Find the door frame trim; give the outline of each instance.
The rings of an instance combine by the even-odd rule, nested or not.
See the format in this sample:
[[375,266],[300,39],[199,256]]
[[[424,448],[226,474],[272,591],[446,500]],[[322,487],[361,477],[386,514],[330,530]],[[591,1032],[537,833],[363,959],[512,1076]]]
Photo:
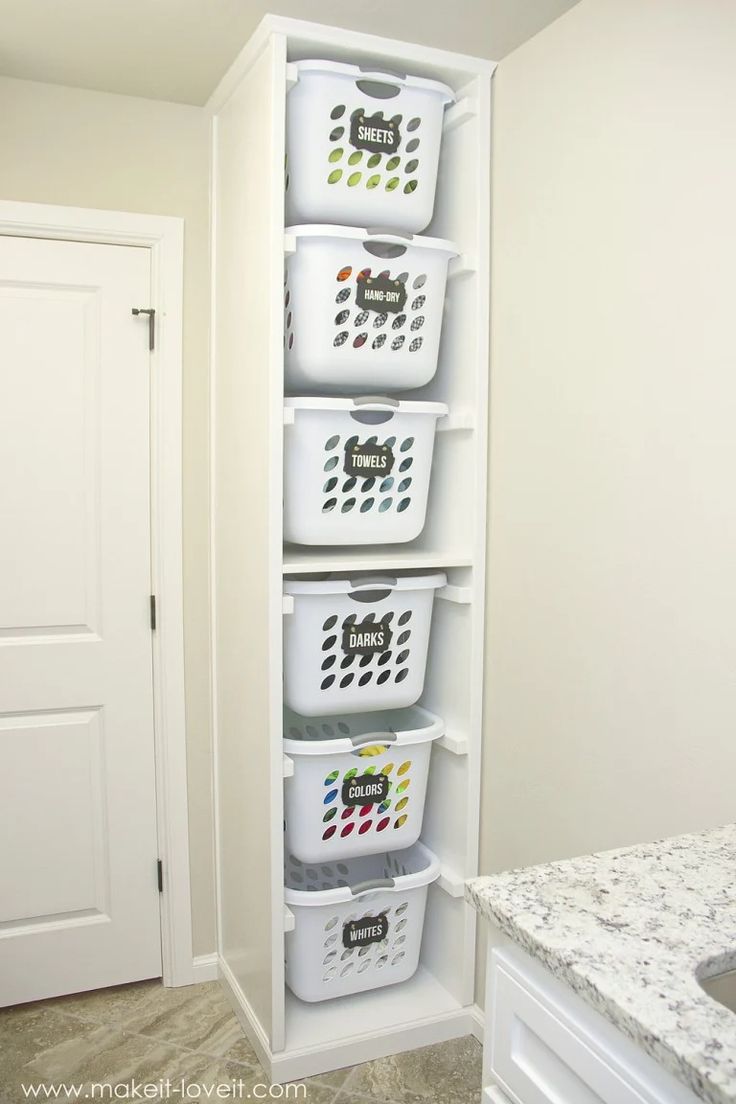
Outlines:
[[158,852],[164,866],[164,891],[161,896],[161,938],[163,981],[168,987],[194,983],[192,940],[186,755],[182,552],[182,357],[184,221],[174,217],[7,201],[0,201],[0,235],[145,247],[151,252],[151,303],[156,312],[156,346],[151,355],[151,575],[160,617],[152,639]]

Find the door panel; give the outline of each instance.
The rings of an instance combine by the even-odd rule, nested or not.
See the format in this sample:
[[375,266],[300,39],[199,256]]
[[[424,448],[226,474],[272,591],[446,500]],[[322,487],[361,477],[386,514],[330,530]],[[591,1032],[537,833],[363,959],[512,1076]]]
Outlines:
[[[51,632],[91,629],[99,602],[99,568],[95,535],[99,527],[97,475],[99,471],[97,426],[99,422],[96,354],[100,339],[100,302],[95,289],[5,286],[0,297],[0,322],[2,326],[4,423],[0,451],[4,471],[14,473],[0,488],[1,513],[13,539],[0,548],[0,574],[13,577],[16,585],[0,590],[0,629],[5,635],[23,637],[42,629]],[[39,479],[39,461],[50,460]],[[51,333],[58,353],[48,346]]]
[[[7,770],[4,779],[7,790],[4,815],[16,838],[22,840],[23,865],[16,863],[12,878],[5,885],[0,907],[0,923],[42,923],[82,914],[106,915],[108,909],[109,857],[104,842],[104,754],[100,710],[91,710],[54,714],[28,714],[17,718],[0,717],[0,759]],[[39,792],[39,764],[43,764],[45,776],[53,781]],[[41,800],[28,801],[28,795],[36,792]]]
[[160,975],[161,965],[158,895],[150,623],[149,362],[147,326],[131,315],[131,307],[149,304],[150,260],[147,249],[0,236],[0,471],[0,512],[4,529],[0,556],[0,1005]]

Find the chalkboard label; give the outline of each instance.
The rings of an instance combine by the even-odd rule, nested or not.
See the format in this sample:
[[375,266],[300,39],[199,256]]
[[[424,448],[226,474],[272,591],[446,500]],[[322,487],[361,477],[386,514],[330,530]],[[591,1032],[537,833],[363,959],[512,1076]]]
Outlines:
[[342,649],[347,654],[369,655],[384,652],[388,650],[392,636],[388,621],[365,621],[359,623],[355,622],[348,625],[343,629]]
[[364,947],[374,943],[382,942],[386,938],[388,931],[388,918],[383,914],[373,917],[368,916],[349,921],[343,925],[343,933],[342,940],[344,948]]
[[367,806],[384,801],[388,795],[390,783],[387,775],[381,773],[356,776],[342,783],[342,801],[344,805],[353,807],[358,806]]
[[399,124],[379,115],[367,116],[360,114],[354,116],[351,120],[350,135],[350,142],[353,147],[375,153],[381,153],[392,154],[397,150],[401,139]]
[[380,275],[375,277],[368,277],[358,281],[356,293],[356,306],[362,310],[397,313],[404,308],[407,298],[407,292],[405,283]]
[[394,455],[392,449],[388,446],[375,443],[357,443],[346,447],[343,467],[346,474],[355,478],[375,476],[385,477],[389,475],[394,465]]

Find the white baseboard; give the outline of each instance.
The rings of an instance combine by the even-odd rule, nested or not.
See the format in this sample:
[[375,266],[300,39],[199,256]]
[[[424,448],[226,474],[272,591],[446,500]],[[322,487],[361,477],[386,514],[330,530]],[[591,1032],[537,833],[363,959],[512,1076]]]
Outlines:
[[484,1010],[476,1004],[472,1006],[471,1013],[473,1026],[472,1031],[473,1035],[482,1045],[484,1041],[485,1019]]
[[215,951],[210,954],[195,956],[193,960],[193,980],[195,984],[217,980],[218,976],[218,956]]
[[482,1104],[512,1104],[511,1100],[496,1086],[488,1086],[483,1089],[482,1096]]
[[400,1027],[369,1035],[357,1035],[352,1039],[272,1052],[265,1034],[233,972],[224,960],[219,960],[219,975],[230,998],[233,1008],[263,1067],[275,1083],[281,1084],[309,1077],[315,1077],[330,1071],[471,1034],[476,1035],[477,1020],[475,1015],[476,1007],[460,1009],[429,1019],[420,1019]]

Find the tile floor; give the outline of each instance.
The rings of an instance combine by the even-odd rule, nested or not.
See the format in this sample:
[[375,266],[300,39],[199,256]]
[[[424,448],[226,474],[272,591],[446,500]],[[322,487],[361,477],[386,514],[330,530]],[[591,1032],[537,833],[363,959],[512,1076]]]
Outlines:
[[[185,1104],[196,1097],[194,1086],[217,1086],[242,1081],[242,1086],[228,1100],[264,1099],[264,1090],[250,1091],[267,1080],[218,983],[167,990],[156,980],[0,1010],[0,1104],[20,1104],[28,1099],[21,1085],[56,1086],[63,1083],[82,1085],[81,1100],[91,1084],[159,1084],[169,1079],[174,1087],[184,1081],[192,1086],[186,1096],[179,1092],[161,1093],[153,1098]],[[280,1099],[317,1104],[478,1104],[480,1099],[481,1048],[473,1038],[465,1038],[307,1079],[307,1094],[284,1096]],[[218,1096],[201,1091],[201,1100],[218,1100]],[[53,1099],[42,1089],[38,1099]],[[117,1099],[127,1098],[119,1089]]]

